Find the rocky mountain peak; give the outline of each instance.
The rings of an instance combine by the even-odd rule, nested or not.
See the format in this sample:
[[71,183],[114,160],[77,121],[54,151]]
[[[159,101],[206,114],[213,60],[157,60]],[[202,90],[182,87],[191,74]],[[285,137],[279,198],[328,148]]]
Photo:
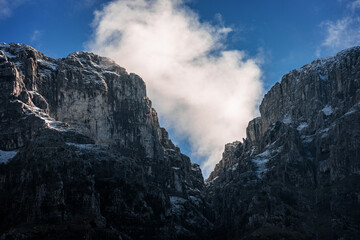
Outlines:
[[287,74],[265,95],[260,107],[260,116],[250,121],[246,131],[246,139],[226,144],[222,158],[204,184],[200,166],[191,162],[169,138],[167,130],[160,127],[157,114],[146,94],[146,85],[139,75],[129,73],[110,59],[86,52],[75,52],[65,58],[53,59],[26,45],[0,43],[0,201],[0,239],[357,239],[359,234],[360,210],[359,193],[360,171],[360,46],[345,50],[333,57],[317,60]]
[[[146,87],[144,81],[136,74],[129,74],[112,60],[87,52],[76,52],[64,58],[52,59],[26,45],[12,43],[4,44],[0,44],[0,114],[1,118],[0,131],[0,153],[1,157],[0,172],[0,203],[5,211],[0,211],[0,225],[0,232],[6,239],[17,234],[33,239],[63,235],[67,238],[84,238],[92,239],[98,236],[107,236],[107,239],[131,238],[140,239],[150,234],[155,238],[200,237],[211,225],[206,215],[204,197],[201,191],[204,187],[203,178],[199,166],[190,162],[171,141],[166,130],[160,127],[156,111],[152,107],[151,102],[146,95]],[[202,231],[195,230],[194,221],[205,227]],[[17,202],[10,201],[21,195],[22,200]],[[41,228],[36,232],[32,231],[34,225]]]
[[[333,57],[320,59],[284,75],[280,83],[276,83],[265,96],[260,106],[261,116],[250,121],[247,130],[247,138],[229,153],[226,147],[222,159],[207,181],[207,195],[215,211],[216,221],[220,233],[227,232],[227,238],[232,239],[242,236],[247,236],[240,239],[276,238],[283,237],[287,239],[327,239],[332,238],[355,239],[358,232],[354,230],[360,218],[360,212],[355,210],[350,217],[346,212],[359,207],[355,187],[360,179],[360,144],[358,140],[360,135],[360,47],[354,47],[343,51]],[[342,194],[347,191],[347,198]]]

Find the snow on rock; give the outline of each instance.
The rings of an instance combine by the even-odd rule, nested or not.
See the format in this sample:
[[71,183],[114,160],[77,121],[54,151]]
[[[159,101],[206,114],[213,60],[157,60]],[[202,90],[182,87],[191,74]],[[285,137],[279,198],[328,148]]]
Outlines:
[[251,157],[254,153],[256,149],[256,147],[254,146],[252,146],[250,155]]
[[103,74],[110,74],[114,75],[118,77],[122,77],[117,73],[112,71],[105,70],[104,72],[103,70]]
[[297,128],[298,131],[301,131],[309,126],[308,125],[306,122],[301,122]]
[[320,133],[324,133],[329,131],[329,128],[325,128],[319,131]]
[[328,80],[328,76],[326,75],[319,74],[319,78],[323,81],[324,81]]
[[347,116],[352,114],[356,112],[358,110],[356,110],[352,108],[353,109],[351,109],[346,113],[343,115]]
[[39,61],[37,62],[41,64],[39,65],[42,65],[55,71],[58,67],[58,65],[54,63],[41,59],[36,60]]
[[231,171],[235,171],[237,169],[238,165],[238,163],[234,164],[230,169]]
[[[6,44],[8,43],[0,43],[0,50],[4,52],[6,54],[8,58],[18,58],[18,56],[13,54],[17,54],[25,49],[29,49],[34,50],[33,48],[24,44],[14,43]],[[11,51],[12,53],[8,52]]]
[[320,135],[321,133],[321,138],[326,138],[328,135],[329,128],[326,128],[319,131]]
[[11,159],[19,152],[15,151],[6,151],[0,150],[0,163],[5,163],[5,164]]
[[314,138],[314,136],[312,135],[303,135],[302,137],[301,135],[302,142],[305,143],[309,143],[313,142]]
[[283,119],[282,122],[285,124],[291,124],[292,122],[291,116],[288,114],[286,114]]
[[271,159],[274,157],[278,154],[282,152],[283,148],[283,146],[277,147],[274,146],[274,142],[273,144],[270,144],[265,147],[266,150],[259,154],[253,157],[252,161],[255,165],[256,167],[256,173],[257,177],[261,179],[263,176],[268,170],[268,169],[266,166],[266,165],[269,161]]
[[[49,116],[49,115],[43,112],[43,110],[35,106],[30,106],[18,100],[16,100],[12,102],[18,101],[16,102],[21,102],[27,110],[27,116],[34,115],[35,115],[41,119],[44,120],[47,127],[53,129],[60,131],[67,131],[68,129],[68,124],[61,122],[57,121]],[[40,94],[34,91],[29,91],[30,93],[41,96]]]
[[2,52],[8,57],[6,58],[16,58],[16,56],[10,53],[3,49],[2,48]]
[[66,142],[66,145],[71,146],[73,146],[80,149],[85,150],[92,150],[96,148],[96,145],[92,144],[81,144]]
[[30,93],[34,95],[36,95],[40,96],[42,95],[35,91],[27,91]]
[[353,107],[348,110],[349,111],[345,113],[344,116],[347,116],[353,114],[358,111],[360,106],[360,102],[356,103]]
[[269,160],[269,158],[264,158],[259,156],[253,159],[252,160],[255,165],[256,165],[257,169],[256,171],[257,177],[261,179],[264,173],[267,172],[268,168],[267,170],[266,164]]
[[268,150],[264,151],[264,152],[257,155],[257,157],[263,158],[267,158],[271,156],[269,155],[271,155],[269,150]]
[[209,185],[216,181],[218,178],[219,180],[219,176],[216,176],[216,177],[209,181],[204,184]]
[[332,107],[328,105],[326,105],[321,111],[327,116],[331,115],[333,112],[334,111]]
[[271,154],[269,150],[267,150],[255,156],[252,160],[252,161],[256,166],[257,170],[256,171],[257,177],[261,179],[264,173],[267,172],[266,163],[270,160]]

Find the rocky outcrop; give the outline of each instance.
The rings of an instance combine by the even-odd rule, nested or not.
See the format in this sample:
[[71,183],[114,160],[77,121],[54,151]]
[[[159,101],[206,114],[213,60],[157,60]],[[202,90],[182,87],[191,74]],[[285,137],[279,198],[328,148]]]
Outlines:
[[52,59],[26,45],[1,43],[0,48],[0,192],[0,239],[182,239],[201,238],[212,226],[207,217],[207,209],[203,194],[204,183],[199,166],[191,163],[169,139],[166,130],[160,127],[156,113],[146,95],[146,87],[144,81],[137,75],[128,73],[110,59],[101,57],[91,53],[78,52],[61,59]]
[[223,158],[207,180],[207,197],[214,212],[213,214],[216,230],[214,235],[219,239],[357,239],[359,235],[360,209],[359,191],[360,173],[360,47],[355,47],[341,52],[334,57],[317,60],[299,69],[294,70],[284,76],[265,96],[260,106],[261,116],[251,121],[247,127],[247,139],[226,146]]
[[334,57],[319,60],[287,74],[265,96],[260,106],[260,116],[249,122],[246,139],[227,144],[222,158],[204,184],[200,166],[192,163],[171,141],[166,130],[160,127],[156,113],[146,95],[146,83],[138,76],[127,72],[111,60],[91,53],[78,52],[61,59],[52,59],[26,45],[1,43],[0,51],[0,239],[355,239],[359,236],[360,206],[360,47],[355,47],[341,52]]

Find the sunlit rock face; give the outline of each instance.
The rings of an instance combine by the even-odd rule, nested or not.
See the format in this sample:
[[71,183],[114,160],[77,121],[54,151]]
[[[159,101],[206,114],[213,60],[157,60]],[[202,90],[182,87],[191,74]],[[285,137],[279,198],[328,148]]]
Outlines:
[[355,47],[341,52],[334,57],[317,60],[299,69],[294,70],[284,76],[280,83],[276,83],[265,96],[260,106],[261,116],[249,122],[246,140],[226,145],[223,158],[207,180],[206,195],[214,214],[215,236],[220,239],[357,239],[360,235],[360,197],[359,193],[360,185],[360,47]]
[[169,139],[166,130],[160,127],[156,113],[146,95],[146,87],[144,81],[135,74],[129,74],[122,68],[109,59],[85,52],[74,53],[65,58],[54,60],[26,45],[1,43],[0,48],[0,170],[0,239],[196,239],[201,238],[212,226],[207,217],[207,209],[203,194],[204,182],[199,166],[191,163]]

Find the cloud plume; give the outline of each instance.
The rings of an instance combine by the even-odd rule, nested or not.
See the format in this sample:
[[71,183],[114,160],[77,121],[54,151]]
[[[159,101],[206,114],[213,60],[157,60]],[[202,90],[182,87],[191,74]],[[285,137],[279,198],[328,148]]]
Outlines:
[[325,50],[325,51],[332,55],[341,50],[360,44],[360,19],[359,15],[360,11],[360,0],[356,0],[348,2],[346,6],[347,10],[347,14],[342,18],[335,21],[326,21],[321,23],[320,25],[325,31],[325,38],[321,45],[317,50],[317,56],[320,56],[321,50]]
[[221,23],[217,26],[200,22],[198,15],[186,6],[179,0],[117,0],[109,3],[101,10],[95,12],[94,33],[92,40],[86,45],[88,49],[102,55],[108,56],[129,71],[134,72],[142,76],[147,85],[148,94],[158,112],[165,127],[175,129],[175,140],[187,139],[190,143],[192,150],[192,157],[203,157],[207,159],[201,164],[206,175],[212,170],[214,166],[220,159],[225,143],[231,142],[244,137],[247,124],[257,113],[257,105],[262,93],[261,72],[256,58],[248,58],[244,52],[236,50],[227,50],[225,45],[226,35],[232,30]]
[[14,10],[21,5],[26,3],[29,1],[27,0],[0,0],[0,20],[11,16]]

